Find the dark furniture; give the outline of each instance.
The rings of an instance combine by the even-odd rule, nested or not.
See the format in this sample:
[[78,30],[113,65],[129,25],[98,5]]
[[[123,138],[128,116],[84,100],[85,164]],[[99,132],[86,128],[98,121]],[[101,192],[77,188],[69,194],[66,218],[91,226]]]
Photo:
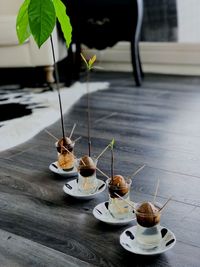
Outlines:
[[131,52],[133,71],[136,85],[141,85],[143,76],[138,46],[140,35],[143,13],[143,0],[67,0],[66,3],[68,12],[70,16],[73,29],[73,42],[76,46],[76,59],[74,62],[76,71],[79,72],[80,66],[80,44],[85,44],[90,48],[103,49],[107,47],[111,47],[119,41],[130,41],[131,47]]

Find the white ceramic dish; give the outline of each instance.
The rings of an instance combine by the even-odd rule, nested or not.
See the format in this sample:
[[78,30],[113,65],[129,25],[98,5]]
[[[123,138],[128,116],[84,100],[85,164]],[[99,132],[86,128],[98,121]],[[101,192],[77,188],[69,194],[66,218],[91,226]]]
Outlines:
[[56,161],[54,162],[49,165],[49,169],[56,174],[67,177],[71,177],[78,176],[77,170],[75,166],[72,170],[68,171],[65,171],[62,169],[58,167],[57,161]]
[[122,226],[120,225],[125,225],[135,220],[135,215],[132,211],[128,216],[128,217],[122,219],[118,219],[116,218],[109,212],[108,207],[108,201],[101,203],[96,206],[93,210],[93,214],[95,218],[105,223],[113,225],[117,225]]
[[63,191],[67,194],[73,197],[80,199],[84,199],[86,200],[91,199],[95,197],[99,194],[105,190],[106,186],[105,182],[99,179],[97,179],[98,183],[98,185],[95,192],[94,193],[86,194],[83,193],[78,190],[77,178],[73,180],[68,182],[63,186]]
[[155,248],[149,250],[140,248],[135,238],[136,228],[138,226],[132,226],[124,231],[120,236],[120,243],[124,249],[135,254],[144,255],[155,255],[163,253],[168,250],[172,248],[175,245],[176,241],[175,235],[168,229],[166,227],[162,227],[161,225],[161,230],[162,240],[159,246]]

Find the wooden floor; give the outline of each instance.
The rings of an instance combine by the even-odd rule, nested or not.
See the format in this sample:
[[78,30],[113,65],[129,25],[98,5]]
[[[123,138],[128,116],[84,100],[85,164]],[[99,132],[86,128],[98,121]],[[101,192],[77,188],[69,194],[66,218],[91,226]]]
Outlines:
[[[116,139],[115,160],[116,173],[129,176],[141,163],[148,165],[133,179],[131,197],[134,202],[153,198],[157,179],[160,178],[160,187],[158,193],[158,201],[164,203],[168,197],[173,196],[173,200],[169,204],[162,216],[161,224],[171,229],[176,234],[177,242],[173,249],[157,257],[141,257],[127,252],[119,245],[119,236],[128,226],[117,228],[98,222],[91,213],[95,205],[108,199],[108,194],[106,190],[96,198],[90,201],[77,201],[63,194],[62,187],[65,182],[63,178],[56,176],[48,170],[49,164],[57,159],[53,139],[43,132],[28,142],[10,150],[0,153],[0,267],[37,266],[60,267],[65,266],[161,266],[200,267],[200,115],[200,79],[169,77],[147,76],[141,88],[135,87],[133,77],[129,74],[112,73],[100,74],[93,74],[93,80],[110,81],[110,89],[91,94],[92,120],[92,152],[95,156],[105,147],[112,138]],[[65,117],[66,129],[69,133],[74,122],[78,123],[74,137],[83,136],[81,140],[76,146],[76,154],[80,156],[87,153],[86,124],[86,97],[82,97]],[[99,167],[109,174],[109,167],[110,154],[108,153],[100,161]],[[60,121],[48,128],[56,137],[61,137]],[[99,176],[104,181],[105,177]]]

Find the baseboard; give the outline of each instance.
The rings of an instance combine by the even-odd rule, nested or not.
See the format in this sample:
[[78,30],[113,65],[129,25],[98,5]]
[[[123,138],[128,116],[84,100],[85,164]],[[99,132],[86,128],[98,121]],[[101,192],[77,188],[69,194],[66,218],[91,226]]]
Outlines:
[[[144,72],[153,73],[173,74],[186,75],[200,75],[200,44],[184,43],[162,43],[140,42],[140,51],[142,64]],[[130,43],[126,42],[120,42],[112,48],[108,48],[102,51],[94,50],[89,50],[88,53],[91,54],[97,54],[98,62],[101,67],[105,70],[122,71],[132,71],[132,67],[130,58]]]

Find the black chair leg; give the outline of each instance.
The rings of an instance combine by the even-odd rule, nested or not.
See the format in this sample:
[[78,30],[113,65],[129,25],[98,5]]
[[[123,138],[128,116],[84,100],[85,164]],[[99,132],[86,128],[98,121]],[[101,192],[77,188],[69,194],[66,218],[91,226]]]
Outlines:
[[141,59],[140,58],[140,52],[138,55],[139,66],[140,68],[141,77],[144,78],[144,73],[142,69]]
[[143,74],[142,68],[139,51],[139,41],[142,23],[143,15],[143,0],[137,0],[137,20],[134,37],[133,38],[131,44],[131,55],[132,59],[133,73],[135,80],[137,86],[141,86],[142,82]]
[[141,86],[142,82],[142,71],[141,71],[142,69],[140,59],[138,45],[138,43],[134,42],[132,43],[131,44],[131,53],[132,59],[133,73],[135,80],[137,86]]

